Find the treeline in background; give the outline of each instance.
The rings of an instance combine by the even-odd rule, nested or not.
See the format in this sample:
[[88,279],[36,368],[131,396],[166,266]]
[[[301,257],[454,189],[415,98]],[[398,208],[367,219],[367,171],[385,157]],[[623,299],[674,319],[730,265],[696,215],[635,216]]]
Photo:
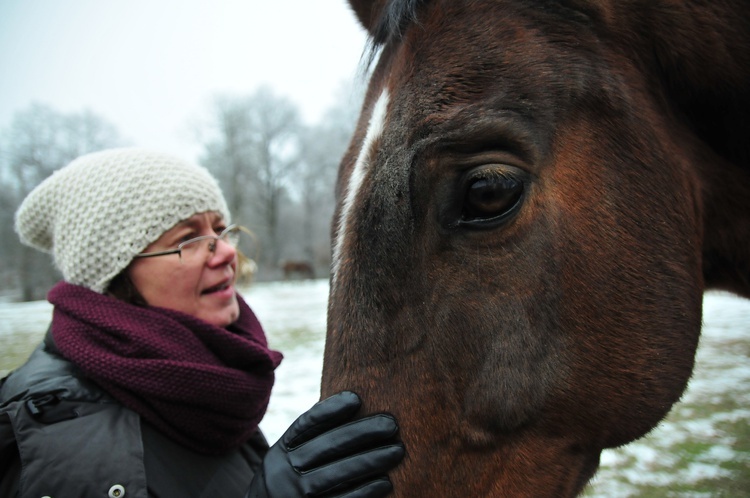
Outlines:
[[[348,96],[332,106],[316,124],[303,124],[298,107],[286,97],[277,95],[267,87],[262,87],[249,95],[214,96],[204,117],[188,125],[199,151],[198,156],[184,154],[183,158],[196,161],[211,171],[219,180],[234,221],[245,225],[255,234],[256,240],[242,250],[257,263],[256,279],[327,277],[330,265],[330,225],[334,207],[335,180],[339,163],[353,132],[360,101],[349,89],[341,90]],[[49,256],[21,244],[13,228],[15,211],[27,194],[45,178],[80,155],[107,148],[131,145],[114,125],[92,111],[64,113],[43,104],[33,104],[15,114],[10,124],[0,132],[0,297],[20,301],[43,299],[51,286],[62,278]]]

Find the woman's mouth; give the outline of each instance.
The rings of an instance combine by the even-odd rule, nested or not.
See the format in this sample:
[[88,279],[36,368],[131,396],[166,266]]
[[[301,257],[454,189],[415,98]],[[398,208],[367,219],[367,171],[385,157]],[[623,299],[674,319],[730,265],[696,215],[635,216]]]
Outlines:
[[218,292],[226,291],[232,287],[232,281],[226,281],[211,287],[204,289],[201,293],[202,295],[220,293]]

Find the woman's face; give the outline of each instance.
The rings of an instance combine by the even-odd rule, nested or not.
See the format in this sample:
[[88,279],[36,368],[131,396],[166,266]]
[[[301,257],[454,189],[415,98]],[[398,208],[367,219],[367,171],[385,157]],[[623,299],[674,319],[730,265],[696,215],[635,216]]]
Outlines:
[[[134,259],[129,268],[130,279],[138,291],[149,305],[171,309],[191,315],[217,326],[226,326],[234,322],[239,316],[239,308],[235,288],[237,261],[237,250],[231,245],[221,240],[216,242],[215,251],[209,251],[209,241],[201,242],[200,250],[196,258],[181,258],[176,254]],[[218,213],[208,212],[197,214],[177,224],[143,251],[150,252],[174,249],[182,242],[202,235],[218,235],[227,226]]]

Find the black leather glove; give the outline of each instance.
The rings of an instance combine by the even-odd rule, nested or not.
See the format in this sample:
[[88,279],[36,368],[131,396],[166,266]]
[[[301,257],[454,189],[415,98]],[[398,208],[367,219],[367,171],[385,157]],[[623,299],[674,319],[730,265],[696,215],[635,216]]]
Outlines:
[[351,392],[342,392],[318,403],[296,420],[279,440],[270,449],[250,486],[246,498],[295,498],[299,497],[354,498],[375,498],[387,495],[393,489],[386,472],[400,462],[404,455],[404,447],[395,437],[399,427],[391,415],[381,414],[351,421],[361,405],[359,397]]

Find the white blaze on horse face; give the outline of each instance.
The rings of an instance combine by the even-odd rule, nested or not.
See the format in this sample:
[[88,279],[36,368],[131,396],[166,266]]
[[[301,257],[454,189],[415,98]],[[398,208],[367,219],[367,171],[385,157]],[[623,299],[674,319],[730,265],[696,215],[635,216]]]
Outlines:
[[374,151],[371,149],[382,134],[386,120],[389,97],[386,89],[377,100],[369,121],[368,129],[359,154],[348,182],[347,189],[338,222],[338,231],[333,252],[333,276],[332,283],[335,284],[339,270],[342,252],[347,234],[348,221],[357,196],[370,165],[370,159]]

